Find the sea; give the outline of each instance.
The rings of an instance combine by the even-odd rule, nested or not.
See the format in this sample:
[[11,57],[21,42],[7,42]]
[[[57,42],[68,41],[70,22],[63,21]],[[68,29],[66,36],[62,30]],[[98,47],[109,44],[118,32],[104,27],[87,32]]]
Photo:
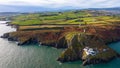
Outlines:
[[[0,38],[0,68],[120,68],[120,58],[117,58],[107,63],[96,64],[94,65],[82,66],[82,61],[78,61],[72,62],[61,63],[55,60],[57,60],[57,59],[60,55],[63,50],[64,52],[64,49],[58,49],[51,47],[45,46],[41,46],[37,44],[32,44],[23,46],[19,46],[15,43],[17,42],[9,41],[6,39]],[[8,21],[0,21],[0,36],[4,34],[5,33],[9,32],[13,32],[17,30],[16,29],[11,27],[12,26],[7,26],[7,24],[4,24]],[[115,42],[117,43],[112,43],[107,46],[109,46],[115,50],[120,53],[120,42]]]

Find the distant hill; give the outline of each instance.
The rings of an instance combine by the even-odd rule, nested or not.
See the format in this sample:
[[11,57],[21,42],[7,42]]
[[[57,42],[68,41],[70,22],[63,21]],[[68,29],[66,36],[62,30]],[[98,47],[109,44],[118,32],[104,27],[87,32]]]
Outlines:
[[0,16],[2,16],[6,17],[7,15],[7,17],[17,15],[21,14],[18,12],[0,12]]
[[114,14],[120,14],[120,7],[117,7],[113,8],[90,8],[87,10],[99,10],[111,12]]
[[14,6],[4,5],[0,5],[0,16],[8,16],[17,15],[21,13],[33,13],[38,12],[36,13],[43,12],[53,12],[64,11],[77,10],[90,10],[101,11],[105,11],[110,12],[114,14],[120,14],[120,7],[108,8],[92,8],[84,9],[72,7],[70,6],[58,8],[49,8],[34,6]]
[[36,6],[18,6],[4,5],[0,5],[0,12],[40,12],[53,11],[62,11],[66,10],[77,9],[75,8],[70,6],[58,8],[52,8],[52,5],[51,8],[44,7]]
[[120,7],[116,7],[112,8],[88,8],[91,10],[117,10],[115,11],[119,10],[120,12]]
[[[53,11],[51,12],[55,11],[53,12],[58,11],[63,11],[76,10],[80,10],[84,9],[80,7],[75,8],[77,7],[68,6],[64,7],[54,8],[52,6],[48,8],[47,7],[33,6],[21,6],[7,5],[0,5],[0,12],[40,12]],[[89,8],[87,9],[94,10],[101,10],[114,11],[120,11],[120,7],[117,7],[113,8]]]

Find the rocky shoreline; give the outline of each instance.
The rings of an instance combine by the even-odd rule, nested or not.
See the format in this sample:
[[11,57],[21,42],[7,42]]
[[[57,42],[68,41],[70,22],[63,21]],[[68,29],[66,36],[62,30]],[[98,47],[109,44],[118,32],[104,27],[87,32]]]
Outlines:
[[[18,31],[14,32],[6,33],[0,38],[8,38],[8,41],[14,41],[18,42],[18,45],[22,46],[22,45],[34,43],[34,44],[38,43],[38,44],[46,46],[51,46],[57,48],[66,48],[61,54],[58,58],[57,60],[63,63],[64,62],[70,62],[74,61],[81,60],[83,61],[83,65],[96,64],[100,63],[107,62],[117,57],[119,57],[119,54],[108,46],[107,45],[108,43],[115,42],[120,40],[120,30],[119,23],[118,25],[110,26],[112,25],[97,26],[91,25],[93,26],[77,27],[69,27],[62,29],[64,30],[56,31],[46,30],[28,31]],[[87,54],[84,50],[85,47],[89,47],[97,50],[97,53],[95,55]]]

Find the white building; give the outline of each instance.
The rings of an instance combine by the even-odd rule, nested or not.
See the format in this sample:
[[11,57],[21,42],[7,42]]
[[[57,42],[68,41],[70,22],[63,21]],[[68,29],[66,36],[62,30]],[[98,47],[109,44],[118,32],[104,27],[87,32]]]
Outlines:
[[92,56],[96,55],[97,52],[92,48],[86,47],[83,49],[85,51],[87,55],[92,55]]

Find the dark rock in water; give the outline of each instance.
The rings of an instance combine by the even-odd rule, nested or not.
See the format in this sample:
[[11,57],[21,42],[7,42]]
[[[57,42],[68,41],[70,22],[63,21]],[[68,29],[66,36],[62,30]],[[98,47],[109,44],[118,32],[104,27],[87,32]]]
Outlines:
[[1,35],[1,38],[8,38],[9,37],[9,33],[5,33],[2,37]]
[[85,62],[84,60],[82,65],[84,66],[92,64],[97,64],[102,62],[106,62],[104,60],[100,59],[91,59],[93,60],[86,59]]
[[92,64],[104,63],[109,61],[115,58],[115,56],[112,57],[104,59],[102,59],[102,57],[98,59],[93,58],[93,59],[88,58],[85,60],[84,60],[82,65],[84,66]]
[[84,66],[88,65],[88,61],[87,60],[83,62],[82,65]]
[[18,46],[22,46],[26,44],[27,46],[28,42],[29,41],[25,42],[18,42],[17,46],[18,44]]
[[28,41],[30,42],[28,44],[34,43],[33,44],[39,43],[38,39],[36,38],[30,38]]
[[8,37],[8,41],[17,41],[17,38],[15,37]]
[[19,46],[23,45],[23,43],[19,42],[16,44]]
[[41,42],[40,44],[43,46],[51,46],[53,47],[57,44],[52,42],[50,43],[45,43]]
[[118,54],[119,59],[120,58],[120,54]]
[[39,43],[37,39],[35,38],[31,38],[25,41],[19,41],[18,44],[19,46],[31,44],[35,44]]
[[120,58],[120,54],[118,54],[117,57]]

